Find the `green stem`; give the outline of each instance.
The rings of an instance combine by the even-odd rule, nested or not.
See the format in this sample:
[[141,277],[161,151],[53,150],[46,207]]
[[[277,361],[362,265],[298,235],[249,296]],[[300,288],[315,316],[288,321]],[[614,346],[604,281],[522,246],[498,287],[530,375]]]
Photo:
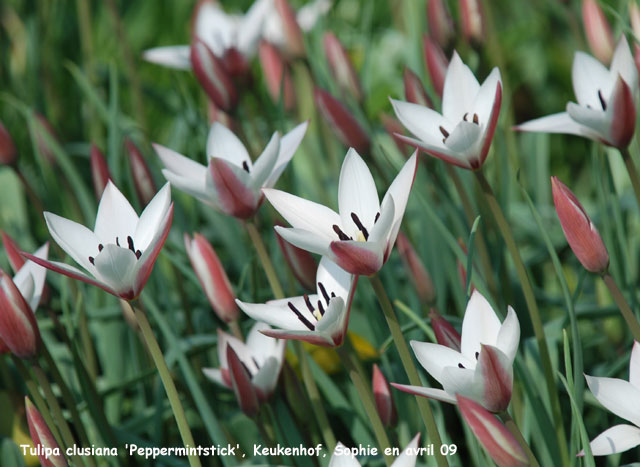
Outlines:
[[569,457],[564,428],[564,424],[558,394],[555,383],[551,361],[543,325],[535,298],[532,286],[509,224],[498,202],[492,189],[481,170],[474,172],[487,202],[513,260],[529,312],[539,350],[543,372],[545,379],[553,417],[563,466],[569,462]]
[[[384,314],[389,328],[402,362],[404,368],[409,380],[410,384],[416,386],[423,386],[412,358],[394,310],[381,281],[377,275],[374,275],[369,278]],[[434,445],[434,449],[437,463],[439,467],[448,466],[448,462],[445,457],[441,454],[440,449],[442,443],[434,417],[427,399],[420,396],[416,396],[416,400],[429,437]]]
[[513,419],[509,413],[505,409],[505,411],[499,413],[499,415],[506,427],[509,431],[516,439],[526,454],[529,461],[529,465],[532,467],[539,467],[539,464],[529,445],[524,438],[520,430]]
[[635,340],[640,342],[640,325],[624,296],[611,275],[608,272],[602,275],[602,279],[609,290],[612,297],[618,306]]
[[[337,443],[324,409],[317,386],[312,374],[307,357],[308,357],[302,346],[300,341],[293,341],[294,348],[298,358],[305,388],[309,397],[316,420],[328,449],[332,452]],[[260,235],[254,223],[248,220],[245,225],[256,251],[273,293],[275,299],[280,299],[285,298],[283,290],[270,258]]]
[[640,206],[640,178],[635,164],[627,147],[623,149],[619,149],[628,172],[638,205]]
[[[134,313],[144,341],[158,371],[168,398],[184,444],[187,449],[192,448],[196,446],[185,415],[178,393],[163,355],[145,314],[141,309],[136,307]],[[197,455],[189,454],[189,461],[191,467],[200,467],[201,463]]]
[[336,349],[339,356],[357,391],[366,413],[368,417],[377,440],[378,446],[380,451],[383,455],[387,466],[391,465],[394,458],[390,455],[384,454],[390,446],[390,443],[385,429],[374,402],[373,396],[366,382],[366,379],[359,366],[354,363],[352,355],[346,347],[343,346]]
[[244,341],[244,337],[241,330],[238,320],[234,320],[228,323],[228,325],[230,330],[235,337],[242,341]]

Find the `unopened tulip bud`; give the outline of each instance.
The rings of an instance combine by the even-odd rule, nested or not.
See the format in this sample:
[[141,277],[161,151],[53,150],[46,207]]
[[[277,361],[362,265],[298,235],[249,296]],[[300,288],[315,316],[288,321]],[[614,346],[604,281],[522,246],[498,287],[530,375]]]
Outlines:
[[397,411],[392,396],[388,382],[379,368],[375,363],[373,367],[372,383],[374,398],[378,413],[383,424],[387,426],[395,426],[397,422]]
[[427,0],[427,17],[429,29],[429,33],[441,47],[447,47],[454,34],[454,28],[452,19],[443,0]]
[[446,346],[459,352],[461,351],[461,334],[446,320],[438,313],[434,310],[431,310],[429,316],[431,320],[431,326],[434,332],[438,344]]
[[218,257],[210,243],[200,234],[196,233],[192,239],[185,232],[184,239],[185,245],[191,264],[202,287],[213,309],[220,319],[227,323],[237,320],[239,312],[239,310],[235,302],[235,297],[230,282]]
[[349,93],[358,101],[362,100],[362,94],[358,78],[352,63],[346,51],[340,41],[331,31],[325,33],[323,42],[325,52],[331,73],[336,81],[343,91]]
[[431,108],[434,107],[428,96],[420,79],[413,71],[406,67],[405,66],[403,77],[404,83],[405,97],[408,102]]
[[485,31],[484,16],[480,2],[480,0],[459,0],[462,28],[463,35],[467,41],[477,43],[483,43],[485,36]]
[[230,47],[225,50],[222,61],[229,76],[234,79],[239,79],[241,80],[249,76],[250,66],[245,55],[240,52],[236,47]]
[[14,273],[17,273],[20,268],[24,265],[26,261],[19,251],[21,251],[16,243],[9,235],[2,231],[0,233],[2,238],[2,242],[6,253],[9,260],[10,266]]
[[30,358],[35,356],[38,352],[41,338],[35,316],[33,312],[16,286],[10,276],[0,269],[0,338],[13,354],[21,358]]
[[283,101],[285,110],[292,110],[295,104],[295,95],[292,81],[290,73],[284,60],[277,48],[272,44],[264,40],[260,42],[259,51],[259,56],[268,91],[275,104],[279,103],[281,99],[281,89],[284,93]]
[[239,405],[241,409],[247,416],[252,417],[258,414],[259,408],[259,403],[257,395],[248,372],[231,345],[227,345],[226,351],[228,366],[228,372],[232,387]]
[[610,26],[602,10],[596,0],[583,0],[582,5],[582,11],[583,21],[588,42],[594,56],[600,61],[606,64],[610,63],[613,56],[615,46],[613,37]]
[[14,163],[17,157],[17,153],[12,137],[8,131],[0,121],[0,165],[10,165]]
[[91,170],[95,194],[98,200],[102,197],[103,191],[111,177],[105,157],[98,147],[94,144],[92,144],[90,152],[90,158]]
[[381,122],[386,131],[391,137],[401,153],[405,154],[409,152],[412,147],[408,145],[402,140],[397,135],[402,135],[405,131],[403,126],[393,117],[385,113],[381,113],[380,118]]
[[359,153],[364,154],[368,153],[370,146],[370,141],[369,137],[358,121],[352,115],[340,101],[335,98],[328,92],[320,88],[316,87],[314,91],[314,95],[317,108],[330,126],[345,146],[352,147]]
[[496,464],[500,467],[522,467],[530,464],[523,449],[515,438],[503,424],[491,413],[485,409],[479,404],[471,399],[457,395],[457,402],[463,417],[465,421],[480,443]]
[[444,83],[448,67],[448,61],[443,51],[438,44],[425,35],[423,40],[424,48],[425,61],[431,82],[437,94],[442,97],[444,87]]
[[[291,244],[285,240],[276,231],[276,239],[285,259],[293,274],[300,284],[307,290],[316,292],[316,272],[318,267],[318,263],[310,253]],[[279,222],[277,225],[281,225]]]
[[193,38],[190,53],[190,58],[193,70],[195,75],[203,89],[212,101],[219,107],[226,111],[233,109],[237,101],[237,95],[235,87],[227,71],[224,63],[217,57],[213,53],[207,45],[203,41],[198,38]]
[[408,273],[409,277],[413,284],[420,299],[423,304],[433,304],[436,299],[436,291],[431,277],[419,256],[404,233],[400,232],[396,240],[398,251]]
[[129,157],[129,164],[136,193],[142,205],[146,205],[153,199],[157,192],[157,188],[154,182],[149,168],[142,154],[136,145],[128,138],[125,141]]
[[566,186],[555,177],[551,177],[553,199],[558,217],[567,240],[572,250],[585,269],[595,273],[603,273],[607,270],[609,263],[609,256],[607,250],[597,229],[576,197]]
[[[629,0],[629,14],[632,30],[636,40],[640,40],[640,7],[637,0]],[[637,45],[637,43],[633,42]]]
[[35,447],[41,447],[38,451],[38,456],[43,467],[65,467],[68,465],[65,458],[62,453],[63,451],[57,443],[54,437],[41,414],[32,403],[28,397],[25,397],[25,411],[30,434],[32,440]]
[[301,57],[305,55],[305,52],[302,32],[296,17],[296,13],[287,0],[275,0],[275,6],[278,13],[280,15],[285,41],[284,45],[287,55],[291,57]]

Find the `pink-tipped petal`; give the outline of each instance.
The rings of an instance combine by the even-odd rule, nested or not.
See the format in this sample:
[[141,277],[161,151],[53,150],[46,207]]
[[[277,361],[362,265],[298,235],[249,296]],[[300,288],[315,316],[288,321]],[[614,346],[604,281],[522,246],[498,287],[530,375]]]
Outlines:
[[395,426],[398,417],[397,412],[390,389],[389,385],[385,377],[376,363],[373,367],[372,384],[374,398],[377,410],[383,423],[387,426]]
[[0,231],[1,236],[3,245],[13,271],[15,274],[25,263],[25,259],[21,254],[20,250],[18,246],[12,238],[6,233],[4,231]]
[[613,146],[622,149],[627,147],[630,143],[634,135],[636,120],[636,109],[634,96],[629,86],[619,74],[609,105],[612,106],[611,112],[613,116],[609,143]]
[[92,144],[90,152],[90,157],[91,171],[95,194],[97,199],[100,200],[107,184],[111,177],[106,160],[101,150],[94,144]]
[[21,358],[31,358],[37,355],[41,340],[38,325],[33,312],[16,286],[11,278],[4,271],[0,269],[0,338],[13,354]]
[[146,205],[151,201],[158,191],[148,166],[142,154],[139,149],[131,140],[127,138],[125,144],[129,157],[129,165],[136,193],[142,205]]
[[63,450],[59,446],[42,416],[32,403],[28,397],[25,397],[25,411],[31,438],[35,447],[39,447],[39,453],[39,458],[43,467],[65,467],[68,465],[65,458],[62,454]]
[[376,242],[362,242],[346,240],[344,241],[335,241],[330,243],[330,249],[334,256],[333,260],[342,268],[351,274],[368,276],[374,274],[379,271],[383,264],[383,245]]
[[405,97],[408,102],[428,107],[433,107],[433,104],[429,98],[420,79],[412,70],[407,67],[405,67],[403,75]]
[[360,124],[341,102],[329,93],[321,88],[316,87],[314,91],[315,102],[318,109],[324,118],[335,133],[345,146],[353,148],[360,153],[364,154],[368,153],[370,146],[370,138]]
[[484,390],[482,405],[488,410],[492,412],[500,412],[507,409],[510,402],[512,392],[513,378],[512,363],[504,353],[495,347],[488,345],[482,345],[476,368],[476,373],[482,378]]
[[207,44],[198,38],[194,37],[191,45],[190,58],[194,73],[206,93],[213,102],[219,107],[226,111],[232,109],[235,105],[237,101],[237,95],[235,87],[231,79],[228,74],[224,64],[218,57],[216,57]]
[[227,214],[242,219],[246,219],[253,216],[259,206],[259,199],[256,199],[256,195],[247,185],[247,181],[240,178],[239,169],[231,163],[224,159],[218,158],[210,158],[209,168],[214,186],[216,190],[219,204],[222,211]]
[[438,344],[443,345],[456,351],[460,352],[461,348],[461,334],[447,321],[438,313],[432,309],[429,315],[431,320],[431,326],[434,332]]
[[[260,43],[259,50],[260,61],[268,91],[274,103],[278,104],[282,99],[285,110],[290,110],[294,108],[295,104],[295,94],[292,80],[290,72],[284,59],[277,48],[272,44],[264,40]],[[281,91],[285,93],[281,97]]]
[[489,116],[489,120],[480,152],[480,160],[478,165],[476,166],[472,163],[472,169],[477,169],[482,166],[488,154],[496,128],[501,106],[502,96],[502,85],[499,81],[496,86],[495,97]]
[[227,360],[229,367],[229,372],[231,383],[239,405],[242,411],[248,416],[252,417],[258,414],[259,406],[259,402],[254,388],[251,382],[251,378],[248,372],[231,345],[227,345],[226,352]]
[[610,62],[614,52],[614,41],[612,32],[609,24],[602,10],[596,0],[582,0],[582,16],[586,34],[589,45],[595,57],[601,62],[606,63]]
[[442,97],[443,93],[445,78],[448,66],[448,61],[443,51],[437,43],[425,35],[423,40],[424,46],[425,63],[426,63],[431,82],[437,94]]

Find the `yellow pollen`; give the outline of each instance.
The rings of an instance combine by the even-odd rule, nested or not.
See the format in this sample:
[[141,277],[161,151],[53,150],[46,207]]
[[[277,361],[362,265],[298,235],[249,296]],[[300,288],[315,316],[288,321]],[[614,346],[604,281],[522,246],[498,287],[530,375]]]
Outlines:
[[361,231],[358,231],[358,232],[355,239],[356,241],[365,242],[367,241],[364,235]]
[[318,321],[322,318],[322,315],[318,309],[315,309],[312,314]]

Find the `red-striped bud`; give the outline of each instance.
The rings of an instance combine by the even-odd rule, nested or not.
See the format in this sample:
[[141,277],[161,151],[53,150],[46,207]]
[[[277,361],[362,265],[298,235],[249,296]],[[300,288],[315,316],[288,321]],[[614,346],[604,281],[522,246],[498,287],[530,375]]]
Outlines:
[[411,70],[407,67],[405,67],[403,77],[404,83],[405,97],[408,102],[432,108],[433,106],[419,77]]
[[57,443],[54,437],[42,416],[32,403],[28,397],[25,397],[25,411],[30,434],[33,443],[37,450],[42,467],[65,467],[68,465],[65,458],[62,453],[63,451]]
[[276,104],[280,102],[281,98],[281,91],[284,91],[284,109],[291,110],[295,105],[295,95],[291,76],[288,68],[283,58],[277,48],[272,44],[264,40],[260,42],[259,50],[259,54],[261,65],[267,88],[272,99]]
[[17,273],[20,268],[24,265],[26,261],[22,255],[20,254],[21,250],[18,246],[16,242],[7,234],[3,231],[0,232],[2,239],[3,244],[6,253],[9,260],[10,266],[14,273]]
[[259,408],[259,403],[257,395],[248,372],[231,345],[227,345],[226,351],[228,366],[228,372],[232,387],[241,410],[248,416],[252,417],[258,414]]
[[603,273],[607,270],[609,263],[609,257],[608,252],[597,229],[576,197],[566,186],[555,177],[551,177],[553,199],[558,217],[569,245],[581,264],[589,271],[597,273]]
[[10,165],[14,163],[17,157],[17,153],[12,137],[8,131],[0,121],[0,165]]
[[372,385],[375,403],[379,415],[384,425],[389,426],[395,426],[398,418],[396,408],[390,389],[390,387],[385,377],[377,365],[376,363],[373,366]]
[[290,5],[287,0],[275,0],[275,7],[282,21],[282,26],[285,40],[284,47],[286,54],[291,57],[301,57],[305,55],[304,45],[302,32],[298,23],[295,12]]
[[228,47],[225,51],[222,61],[229,76],[234,79],[239,79],[241,80],[249,76],[250,69],[250,65],[245,55],[240,52],[236,47]]
[[343,91],[350,94],[359,102],[362,98],[362,94],[358,78],[352,63],[346,51],[340,41],[331,31],[325,33],[323,42],[325,52],[330,70],[334,78]]
[[154,197],[157,193],[157,189],[150,170],[142,154],[138,148],[128,137],[125,141],[129,157],[129,164],[136,193],[142,205],[146,206]]
[[100,200],[102,196],[104,189],[111,177],[105,157],[98,147],[94,144],[92,144],[90,152],[90,158],[91,170],[95,194],[97,199]]
[[226,111],[228,111],[235,107],[237,100],[237,95],[235,87],[227,71],[224,63],[217,57],[213,53],[207,45],[197,37],[193,37],[191,45],[190,58],[194,73],[203,89],[212,101],[219,107]]
[[239,312],[238,308],[235,302],[235,297],[230,282],[218,257],[210,243],[200,234],[196,233],[192,239],[185,232],[184,239],[185,245],[191,264],[206,295],[213,309],[219,317],[219,318],[228,323],[237,320]]
[[37,355],[41,339],[35,315],[14,283],[11,277],[7,275],[4,271],[0,269],[0,338],[13,354],[22,358],[30,358]]
[[475,43],[483,43],[485,36],[485,31],[484,16],[481,5],[479,0],[459,0],[462,28],[463,35],[467,41]]
[[447,47],[454,34],[454,27],[452,19],[443,0],[427,0],[427,17],[429,29],[429,33],[441,47]]
[[[286,261],[293,274],[300,284],[306,289],[315,293],[316,289],[316,274],[318,267],[318,263],[310,253],[291,244],[285,240],[276,231],[276,239]],[[282,225],[278,221],[277,225]]]
[[354,148],[358,153],[363,154],[368,153],[370,146],[370,141],[369,137],[358,121],[352,115],[340,101],[335,98],[328,92],[320,88],[316,87],[314,91],[314,95],[317,108],[332,129],[345,146]]
[[582,15],[587,39],[594,56],[603,63],[608,64],[611,60],[613,56],[615,46],[613,37],[610,26],[602,10],[596,0],[583,0],[582,5]]
[[530,465],[524,451],[515,438],[503,424],[491,413],[485,409],[479,404],[471,399],[457,395],[457,402],[463,417],[465,421],[480,443],[496,464],[500,467],[517,467]]
[[438,313],[434,310],[431,310],[429,316],[431,320],[431,326],[434,332],[438,344],[443,345],[460,352],[461,348],[461,334],[446,320]]
[[436,291],[431,277],[419,256],[404,233],[400,232],[396,240],[399,253],[420,300],[424,304],[433,304],[436,299]]
[[445,79],[448,67],[448,61],[443,51],[438,44],[425,35],[423,40],[424,48],[425,61],[431,82],[437,94],[441,97],[443,92]]

